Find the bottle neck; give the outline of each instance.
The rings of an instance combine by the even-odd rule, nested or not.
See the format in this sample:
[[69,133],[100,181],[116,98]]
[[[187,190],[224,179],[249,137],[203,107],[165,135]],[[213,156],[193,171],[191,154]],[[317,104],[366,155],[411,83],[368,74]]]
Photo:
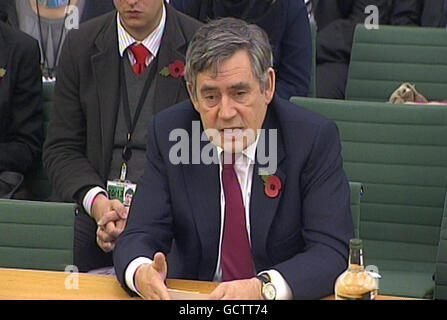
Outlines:
[[349,258],[349,269],[354,270],[364,270],[363,254],[363,250],[361,249],[350,249]]

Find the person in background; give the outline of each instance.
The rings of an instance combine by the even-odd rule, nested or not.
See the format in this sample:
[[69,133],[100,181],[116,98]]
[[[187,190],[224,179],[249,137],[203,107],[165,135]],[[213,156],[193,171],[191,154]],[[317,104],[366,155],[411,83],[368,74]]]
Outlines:
[[116,11],[88,21],[68,34],[63,47],[58,69],[53,112],[44,146],[43,162],[54,190],[53,200],[78,203],[84,210],[76,217],[74,259],[80,271],[85,271],[112,266],[112,253],[115,242],[126,222],[128,207],[124,206],[123,199],[111,199],[113,194],[123,195],[126,188],[134,188],[145,167],[146,137],[149,118],[160,111],[188,97],[183,75],[186,48],[200,22],[179,12],[161,0],[115,0]]
[[213,19],[224,17],[233,17],[242,19],[250,23],[255,23],[267,32],[274,52],[274,67],[277,73],[277,92],[281,97],[288,99],[292,96],[307,96],[309,92],[312,57],[312,46],[309,22],[305,5],[302,1],[292,0],[257,0],[253,1],[245,0],[169,0],[173,7],[205,23]]
[[[53,80],[56,74],[56,70],[62,45],[67,34],[71,28],[77,28],[79,24],[90,19],[110,11],[114,9],[113,0],[5,0],[1,0],[0,7],[7,14],[9,23],[13,26],[30,35],[40,42],[42,72],[45,80]],[[76,7],[76,13],[71,9],[66,9],[71,6]]]
[[391,18],[391,24],[396,25],[418,25],[426,27],[434,27],[447,28],[447,0],[394,0],[393,10]]
[[5,23],[7,15],[0,9],[0,16],[3,20],[0,24],[0,148],[0,198],[7,198],[28,199],[29,195],[23,185],[23,179],[40,157],[43,138],[43,116],[41,106],[42,85],[41,78],[39,49],[37,41],[25,34],[9,26]]
[[317,60],[317,70],[316,74],[317,84],[317,97],[322,98],[344,99],[354,32],[357,24],[363,24],[370,13],[364,11],[368,6],[373,5],[377,7],[379,15],[379,24],[388,24],[392,1],[390,0],[319,0],[314,2],[313,13],[317,26],[317,44],[316,48]]
[[354,235],[350,206],[350,189],[343,167],[340,139],[336,125],[328,119],[293,104],[275,94],[275,75],[272,52],[267,35],[260,27],[232,17],[211,21],[197,31],[188,49],[186,59],[186,77],[190,100],[178,104],[156,115],[150,122],[146,170],[134,197],[128,222],[116,245],[114,256],[116,274],[123,287],[148,299],[169,299],[165,277],[222,282],[210,295],[211,299],[315,299],[331,295],[336,277],[346,268],[349,241]]

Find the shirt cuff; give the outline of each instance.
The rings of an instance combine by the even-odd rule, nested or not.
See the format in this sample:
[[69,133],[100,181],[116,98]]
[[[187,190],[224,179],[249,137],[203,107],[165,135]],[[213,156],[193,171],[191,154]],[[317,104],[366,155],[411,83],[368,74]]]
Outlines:
[[151,259],[144,257],[140,257],[135,259],[127,266],[125,273],[125,282],[128,288],[135,292],[136,293],[141,296],[137,289],[136,288],[134,281],[135,272],[141,265],[146,264],[151,264],[153,261]]
[[98,194],[102,193],[108,196],[107,191],[100,187],[94,187],[88,191],[84,197],[83,202],[83,206],[86,212],[91,216],[91,211],[94,199]]
[[259,273],[258,275],[265,273],[267,273],[270,278],[271,283],[273,284],[276,290],[276,300],[291,300],[293,299],[293,295],[291,290],[285,279],[283,277],[277,270],[273,270],[264,271]]

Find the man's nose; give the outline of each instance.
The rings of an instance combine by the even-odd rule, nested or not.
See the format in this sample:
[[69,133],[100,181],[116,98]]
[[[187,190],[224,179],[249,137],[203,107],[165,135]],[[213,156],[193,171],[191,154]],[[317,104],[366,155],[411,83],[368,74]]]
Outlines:
[[140,0],[126,0],[128,4],[128,5],[132,6],[136,5],[139,1]]
[[224,95],[221,99],[219,111],[218,116],[223,119],[230,119],[234,117],[237,113],[236,108],[235,110],[234,102],[228,97]]

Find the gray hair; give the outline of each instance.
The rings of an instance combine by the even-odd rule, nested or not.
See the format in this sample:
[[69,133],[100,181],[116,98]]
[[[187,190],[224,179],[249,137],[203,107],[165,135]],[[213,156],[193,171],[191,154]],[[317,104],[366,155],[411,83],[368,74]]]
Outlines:
[[234,18],[229,17],[215,20],[204,25],[197,30],[188,48],[186,55],[186,62],[185,79],[192,89],[191,95],[196,96],[196,78],[199,73],[206,71],[210,69],[217,75],[219,64],[227,59],[231,58],[238,50],[246,50],[250,58],[253,74],[259,81],[262,92],[266,89],[268,78],[268,69],[273,66],[273,56],[272,51],[267,34],[259,27],[253,24],[249,24],[242,20]]

